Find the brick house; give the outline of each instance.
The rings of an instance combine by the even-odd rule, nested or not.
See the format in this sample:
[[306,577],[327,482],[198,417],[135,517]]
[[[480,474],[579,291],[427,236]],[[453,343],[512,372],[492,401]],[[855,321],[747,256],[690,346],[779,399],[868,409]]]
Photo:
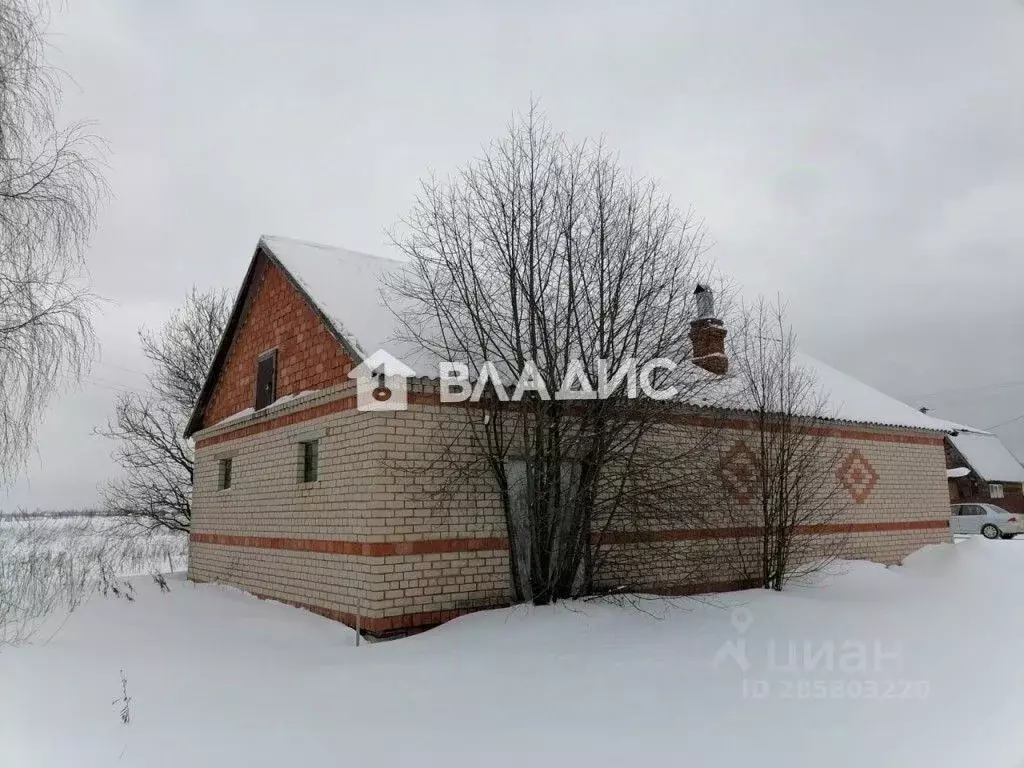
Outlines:
[[[469,479],[443,510],[424,501],[442,480],[421,469],[439,449],[431,437],[451,411],[441,406],[421,353],[396,340],[395,322],[378,295],[383,279],[402,263],[278,237],[263,237],[253,255],[214,362],[185,433],[196,441],[196,458],[189,579],[228,583],[260,596],[284,601],[354,625],[357,613],[366,632],[384,634],[432,626],[467,611],[509,602],[510,578],[504,519],[498,493],[489,474]],[[845,522],[822,535],[843,534],[848,556],[893,563],[925,544],[950,541],[943,423],[809,358],[824,388],[831,392],[836,417],[824,434],[845,453],[839,476],[851,507]],[[357,386],[349,374],[379,348],[412,365],[405,411],[369,412],[357,410]],[[633,569],[634,582],[657,592],[683,594],[741,587],[728,559],[700,565],[703,570],[682,575],[669,565],[638,572],[629,541],[615,551],[624,572]],[[720,468],[742,486],[752,425],[739,414],[722,427],[721,439],[731,446]],[[747,534],[710,530],[657,531],[658,545],[678,556],[698,553],[712,538]],[[706,369],[720,373],[724,351],[720,322],[694,322],[694,348],[713,362]]]
[[946,436],[945,449],[949,494],[951,503],[970,502],[984,502],[994,504],[1012,512],[1024,513],[1024,467],[994,434],[969,428],[962,428],[953,431]]

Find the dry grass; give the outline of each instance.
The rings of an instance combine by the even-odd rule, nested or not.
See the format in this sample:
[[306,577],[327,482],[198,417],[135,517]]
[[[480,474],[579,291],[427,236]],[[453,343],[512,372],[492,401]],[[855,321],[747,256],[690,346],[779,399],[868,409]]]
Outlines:
[[72,517],[50,518],[23,516],[0,519],[0,646],[28,643],[51,615],[73,611],[87,596],[98,593],[110,597],[134,599],[126,576],[180,570],[187,563],[187,539],[184,535],[161,531],[145,531],[109,517]]

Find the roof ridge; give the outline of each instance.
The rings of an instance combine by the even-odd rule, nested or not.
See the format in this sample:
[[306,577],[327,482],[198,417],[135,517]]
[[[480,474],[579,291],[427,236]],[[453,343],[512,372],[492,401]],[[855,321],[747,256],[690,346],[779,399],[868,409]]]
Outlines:
[[292,237],[278,235],[262,234],[260,238],[260,242],[267,245],[273,250],[273,241],[279,241],[302,245],[330,251],[336,254],[344,254],[393,263],[402,264],[407,261],[391,256],[372,254],[340,246],[336,246]]

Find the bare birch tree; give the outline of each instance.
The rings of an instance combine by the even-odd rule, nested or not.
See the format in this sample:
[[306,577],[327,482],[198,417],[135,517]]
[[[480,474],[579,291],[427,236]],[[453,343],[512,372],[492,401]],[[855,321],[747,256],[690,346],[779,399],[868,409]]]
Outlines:
[[730,542],[734,549],[729,561],[736,563],[745,578],[755,581],[766,589],[781,590],[788,580],[818,570],[842,552],[846,539],[842,522],[849,500],[839,477],[843,453],[842,445],[829,434],[833,415],[826,393],[810,368],[800,362],[795,334],[786,321],[782,301],[771,304],[762,299],[742,311],[743,322],[734,334],[729,354],[736,400],[748,412],[741,415],[754,421],[753,433],[740,443],[733,443],[730,449],[744,452],[724,465],[724,504],[731,525],[741,533]]
[[47,404],[63,384],[81,377],[95,348],[91,319],[93,302],[85,283],[83,255],[95,226],[97,208],[107,191],[100,173],[102,147],[83,122],[62,127],[58,122],[61,92],[59,74],[46,62],[46,8],[29,0],[0,0],[0,471],[8,478],[24,459],[32,443],[32,433]]
[[231,307],[229,295],[222,291],[201,292],[194,289],[156,334],[144,329],[139,333],[144,353],[154,367],[148,378],[151,394],[124,393],[115,401],[115,418],[100,432],[118,443],[113,456],[122,470],[121,476],[109,483],[105,493],[106,508],[144,527],[188,531],[191,518],[191,499],[194,468],[194,449],[183,436],[185,424],[199,395],[225,327]]
[[[703,226],[689,214],[679,212],[652,181],[631,177],[602,143],[570,143],[532,109],[475,161],[450,179],[425,181],[414,208],[393,239],[411,261],[410,270],[393,283],[395,307],[411,339],[438,359],[467,362],[483,399],[467,404],[457,441],[475,446],[477,464],[492,476],[504,511],[515,597],[539,603],[632,582],[613,553],[622,545],[643,543],[657,530],[698,524],[702,506],[695,502],[693,464],[685,459],[700,447],[671,434],[668,422],[677,404],[708,386],[708,374],[685,362],[691,357],[690,323],[696,316],[692,291],[705,271]],[[673,401],[641,396],[620,376],[631,372],[649,380],[654,389],[677,388]],[[680,364],[676,369],[643,366],[663,358]],[[463,452],[454,471],[469,467]],[[574,396],[557,391],[566,381]]]

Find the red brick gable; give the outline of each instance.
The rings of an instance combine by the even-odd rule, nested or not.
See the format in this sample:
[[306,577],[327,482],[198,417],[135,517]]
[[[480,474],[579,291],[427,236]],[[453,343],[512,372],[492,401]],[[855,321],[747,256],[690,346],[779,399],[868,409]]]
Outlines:
[[276,397],[329,387],[345,382],[353,364],[342,346],[289,278],[271,261],[262,259],[256,270],[241,318],[232,338],[225,360],[218,373],[203,415],[201,427],[209,426],[229,416],[254,406],[257,357],[268,350],[277,348]]

